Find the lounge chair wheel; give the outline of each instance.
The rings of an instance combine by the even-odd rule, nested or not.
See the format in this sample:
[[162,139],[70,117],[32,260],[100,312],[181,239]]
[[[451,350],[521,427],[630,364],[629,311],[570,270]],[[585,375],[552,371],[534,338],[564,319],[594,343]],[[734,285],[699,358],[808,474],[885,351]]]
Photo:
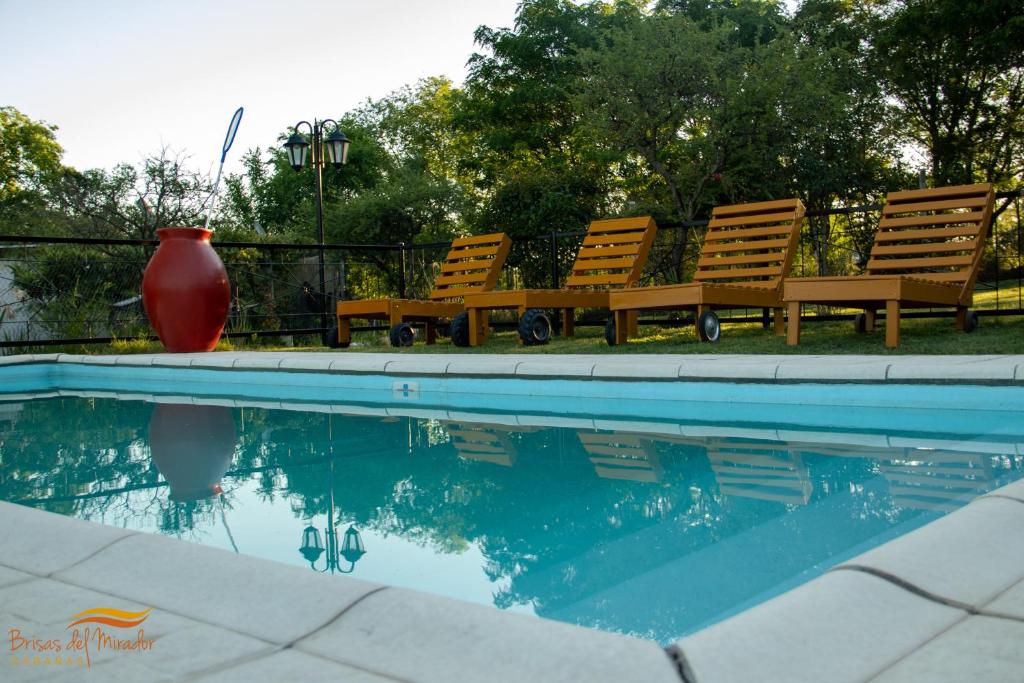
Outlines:
[[700,315],[698,322],[698,330],[701,341],[710,342],[714,343],[718,341],[720,337],[721,328],[718,316],[712,311],[706,311]]
[[549,341],[552,327],[549,317],[540,309],[528,309],[520,319],[518,329],[519,335],[525,345],[540,345],[545,344]]
[[326,343],[329,348],[348,348],[350,344],[349,342],[342,343],[338,341],[338,327],[332,327],[327,331],[326,338]]
[[866,314],[862,313],[857,313],[854,318],[854,328],[857,333],[865,333],[867,328]]
[[415,333],[412,327],[407,323],[400,323],[393,326],[389,333],[389,338],[390,342],[393,347],[408,347],[413,345]]
[[610,346],[615,346],[617,342],[616,337],[616,327],[615,316],[608,317],[605,327],[604,334],[606,342]]
[[977,311],[971,310],[967,312],[965,319],[964,332],[971,333],[979,326],[979,316]]
[[469,316],[467,312],[463,312],[452,318],[450,326],[450,334],[453,344],[460,347],[468,347],[470,344]]

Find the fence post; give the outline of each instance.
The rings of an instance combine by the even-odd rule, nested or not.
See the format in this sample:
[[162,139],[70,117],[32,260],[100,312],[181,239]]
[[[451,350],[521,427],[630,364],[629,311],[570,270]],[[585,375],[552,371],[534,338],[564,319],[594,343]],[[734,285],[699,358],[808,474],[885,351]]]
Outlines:
[[400,242],[398,245],[399,249],[399,279],[398,283],[399,293],[399,298],[406,298],[406,246],[404,242]]
[[553,231],[550,234],[550,248],[551,270],[551,289],[559,289],[559,273],[557,253],[557,233]]

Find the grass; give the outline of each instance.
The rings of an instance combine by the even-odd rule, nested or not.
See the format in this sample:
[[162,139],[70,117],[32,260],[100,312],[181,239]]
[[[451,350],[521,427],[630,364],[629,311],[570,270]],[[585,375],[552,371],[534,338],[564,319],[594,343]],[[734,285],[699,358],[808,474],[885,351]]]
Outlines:
[[[995,290],[976,292],[974,308],[981,312],[981,325],[970,335],[955,331],[952,318],[926,319],[903,318],[901,329],[901,346],[892,351],[884,347],[884,321],[880,321],[875,332],[864,334],[855,334],[851,322],[804,322],[801,343],[795,347],[786,346],[784,337],[776,337],[757,324],[723,324],[721,339],[717,344],[698,343],[693,327],[641,327],[639,337],[624,345],[610,347],[604,342],[603,327],[577,327],[575,339],[554,336],[548,345],[530,347],[520,346],[512,331],[494,333],[486,345],[475,348],[456,348],[446,337],[430,347],[418,341],[413,347],[402,349],[402,353],[453,353],[620,354],[639,353],[796,354],[1024,354],[1024,316],[985,316],[985,311],[995,308],[997,296],[1002,308],[1015,307],[1022,294],[1016,284]],[[164,351],[159,343],[137,340],[121,340],[110,344],[67,347],[52,346],[2,350],[7,353],[71,353],[104,354],[156,353]],[[238,338],[221,340],[216,351],[325,351],[321,346],[282,346],[271,339]],[[395,352],[387,340],[386,331],[354,333],[352,351]]]
[[[1024,354],[1024,317],[982,317],[980,327],[970,334],[955,331],[952,319],[903,319],[901,327],[901,346],[892,351],[884,347],[884,323],[871,333],[856,334],[850,321],[836,322],[804,323],[801,342],[796,348],[786,345],[784,337],[777,337],[757,324],[724,324],[720,341],[714,344],[700,343],[692,326],[668,328],[650,326],[640,327],[640,337],[624,345],[611,347],[606,344],[601,327],[577,327],[575,339],[553,338],[549,344],[542,346],[518,346],[514,332],[501,332],[493,335],[486,345],[474,348],[456,347],[446,338],[431,346],[420,343],[400,351],[404,353],[518,353],[559,354],[607,353],[620,354],[638,353],[809,354]],[[361,333],[355,335],[352,350],[372,352],[393,352],[383,333]]]

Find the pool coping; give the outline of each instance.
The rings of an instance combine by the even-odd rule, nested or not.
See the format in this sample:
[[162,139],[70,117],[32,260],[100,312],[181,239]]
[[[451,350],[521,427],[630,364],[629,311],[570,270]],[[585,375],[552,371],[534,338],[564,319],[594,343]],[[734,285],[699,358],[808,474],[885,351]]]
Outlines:
[[0,366],[33,363],[201,368],[217,370],[250,370],[352,374],[381,374],[399,376],[436,376],[488,378],[667,381],[732,381],[785,383],[818,382],[889,383],[1024,384],[1024,354],[998,355],[841,355],[624,354],[620,355],[580,354],[482,354],[478,355],[335,352],[262,352],[258,351],[187,354],[129,354],[119,355],[27,354],[0,357]]
[[[153,653],[98,659],[97,669],[139,680],[237,681],[279,670],[294,680],[316,675],[369,682],[477,680],[600,681],[634,680],[697,683],[739,680],[781,681],[911,681],[939,671],[953,681],[984,673],[994,680],[1007,680],[1021,669],[1020,637],[1024,632],[1024,479],[988,493],[940,519],[841,564],[820,577],[663,648],[646,641],[346,577],[317,574],[301,568],[158,535],[129,531],[0,501],[0,611],[6,628],[16,627],[39,638],[60,637],[71,613],[98,605],[153,610],[148,636],[157,638]],[[1,661],[15,676],[30,670],[33,680],[63,680],[64,669],[38,679],[39,670]]]

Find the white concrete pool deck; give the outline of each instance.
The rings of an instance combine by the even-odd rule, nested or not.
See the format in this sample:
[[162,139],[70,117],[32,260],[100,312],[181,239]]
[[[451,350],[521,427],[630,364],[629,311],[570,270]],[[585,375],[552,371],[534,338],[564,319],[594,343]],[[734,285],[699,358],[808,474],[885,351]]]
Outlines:
[[37,354],[0,357],[0,366],[7,364],[51,362],[102,365],[178,367],[260,370],[315,371],[338,373],[378,373],[404,375],[496,376],[526,378],[567,378],[667,380],[676,379],[740,381],[917,382],[1024,383],[1024,355],[955,355],[935,356],[913,355],[827,355],[626,354],[616,355],[586,354],[432,354],[337,352],[226,352],[191,354],[139,354],[113,355]]
[[[161,536],[133,532],[0,502],[0,628],[18,628],[26,637],[67,640],[70,616],[93,607],[139,610],[154,608],[144,625],[146,636],[157,640],[148,652],[94,652],[89,673],[70,665],[14,663],[9,639],[1,646],[0,679],[19,681],[248,681],[252,679],[327,681],[685,681],[689,683],[823,681],[1019,680],[1024,670],[1024,480],[987,494],[936,521],[840,565],[804,585],[663,648],[654,643],[345,577],[331,576]],[[239,353],[87,357],[62,354],[0,358],[0,364],[34,362],[348,372],[659,379],[685,378],[778,381],[1024,383],[1024,356],[593,356],[360,354],[340,353]]]

